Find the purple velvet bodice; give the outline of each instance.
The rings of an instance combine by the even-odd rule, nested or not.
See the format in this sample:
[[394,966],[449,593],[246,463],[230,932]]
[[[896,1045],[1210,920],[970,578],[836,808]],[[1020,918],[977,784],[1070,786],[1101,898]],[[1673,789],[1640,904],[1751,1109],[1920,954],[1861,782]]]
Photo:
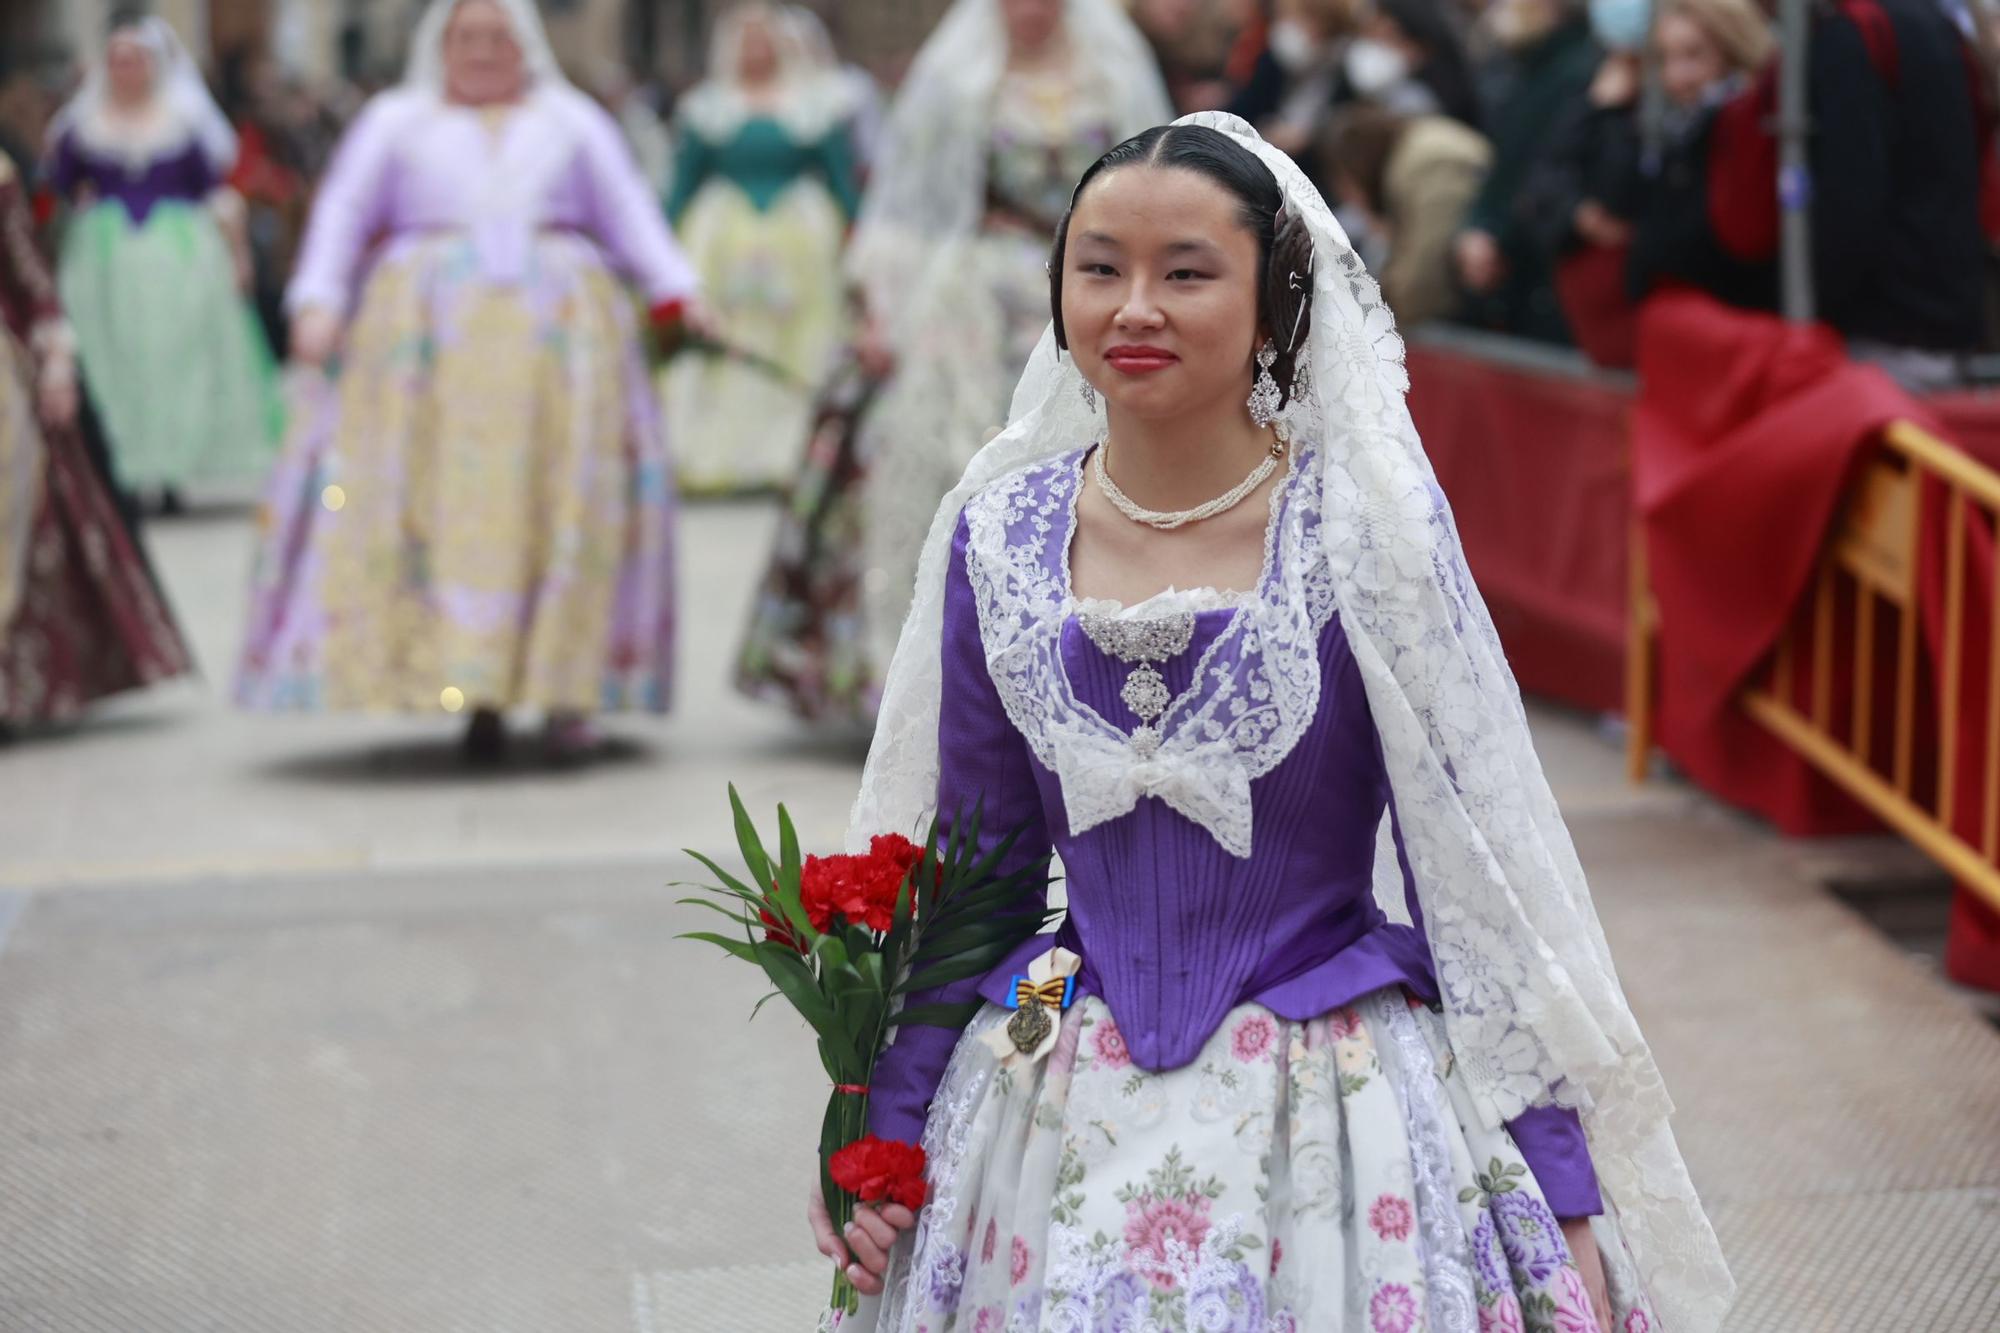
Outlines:
[[[951,814],[981,802],[987,837],[1025,829],[1013,855],[1026,863],[1055,849],[1064,867],[1069,912],[1057,939],[1084,958],[1078,991],[1100,997],[1113,1012],[1135,1063],[1152,1070],[1176,1069],[1192,1060],[1232,1007],[1255,1000],[1286,1019],[1309,1020],[1381,987],[1400,984],[1427,1001],[1437,998],[1429,951],[1411,895],[1415,926],[1390,923],[1376,905],[1372,884],[1377,832],[1391,793],[1363,684],[1337,614],[1320,635],[1321,696],[1317,714],[1288,755],[1251,784],[1256,834],[1251,856],[1234,858],[1209,832],[1156,799],[1142,798],[1132,812],[1073,836],[1067,827],[1061,785],[1011,723],[988,671],[976,600],[966,572],[968,528],[961,518],[949,570],[943,624],[939,810]],[[870,1103],[871,1130],[915,1142],[956,1038],[944,1028],[905,1028],[877,1066]],[[1566,1218],[1602,1211],[1580,1125],[1572,1111],[1534,1109],[1509,1126],[1554,1209]],[[1072,615],[1062,628],[1061,662],[1078,700],[1128,731],[1139,722],[1120,697],[1130,667],[1094,645]],[[1158,665],[1170,693],[1188,687],[1196,664],[1235,611],[1199,611],[1188,649]],[[1052,943],[1039,937],[983,978],[912,998],[913,1002],[981,996],[1003,1002],[1010,978]]]
[[74,200],[87,187],[98,201],[118,202],[136,226],[143,226],[152,211],[161,202],[201,203],[221,182],[192,135],[179,146],[139,161],[129,161],[92,146],[73,130],[62,135],[56,146],[48,177],[49,184],[63,199]]

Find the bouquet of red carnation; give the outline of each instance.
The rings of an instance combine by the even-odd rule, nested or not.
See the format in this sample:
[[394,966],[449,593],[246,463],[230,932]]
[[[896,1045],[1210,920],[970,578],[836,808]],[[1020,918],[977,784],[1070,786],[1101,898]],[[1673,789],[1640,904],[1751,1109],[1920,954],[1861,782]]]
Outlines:
[[[688,852],[720,882],[700,887],[713,896],[682,900],[729,916],[741,935],[694,931],[684,936],[716,945],[765,971],[776,991],[787,999],[815,1031],[822,1065],[834,1088],[823,1122],[820,1149],[823,1194],[836,1228],[844,1229],[859,1202],[893,1201],[915,1209],[925,1201],[923,1149],[865,1135],[869,1084],[892,1027],[914,1023],[963,1029],[981,1003],[906,1005],[909,994],[983,975],[1049,924],[1047,860],[1009,873],[999,871],[1017,840],[1011,833],[983,854],[979,850],[980,810],[953,821],[946,845],[935,822],[923,847],[896,833],[876,836],[866,854],[801,857],[794,826],[782,805],[778,809],[779,855],[773,862],[733,787],[729,794],[747,884],[698,852]],[[851,1314],[859,1299],[844,1272],[836,1276],[832,1307]]]

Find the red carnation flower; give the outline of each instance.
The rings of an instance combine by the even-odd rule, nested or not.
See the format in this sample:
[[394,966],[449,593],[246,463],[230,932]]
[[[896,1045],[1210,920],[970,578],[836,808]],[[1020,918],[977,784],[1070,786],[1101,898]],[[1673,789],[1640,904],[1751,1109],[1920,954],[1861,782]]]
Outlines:
[[898,834],[873,838],[870,851],[864,855],[808,856],[801,875],[801,900],[813,927],[822,932],[830,930],[836,918],[844,922],[861,924],[879,933],[892,929],[897,901],[911,870],[922,859],[923,851]]
[[923,1205],[928,1191],[925,1177],[926,1155],[921,1148],[904,1142],[885,1140],[871,1134],[837,1151],[828,1164],[834,1183],[863,1202],[894,1202],[916,1211]]
[[759,910],[760,919],[765,928],[765,940],[785,945],[803,955],[809,952],[807,942],[789,923],[767,908]]

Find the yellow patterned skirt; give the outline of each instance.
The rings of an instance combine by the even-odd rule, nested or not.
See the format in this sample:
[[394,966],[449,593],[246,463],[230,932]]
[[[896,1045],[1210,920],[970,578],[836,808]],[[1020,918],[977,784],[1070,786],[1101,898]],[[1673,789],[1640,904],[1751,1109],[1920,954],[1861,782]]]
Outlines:
[[725,341],[762,359],[762,364],[695,355],[677,357],[660,378],[670,436],[676,441],[679,483],[687,494],[778,488],[793,479],[810,430],[814,395],[827,377],[848,333],[840,265],[844,221],[830,193],[814,179],[802,178],[763,211],[734,183],[718,179],[699,192],[676,230],[696,267]]
[[665,709],[671,681],[673,493],[659,419],[636,336],[632,305],[592,244],[571,235],[541,235],[519,282],[497,285],[481,273],[469,240],[458,236],[421,238],[395,246],[369,279],[332,383],[320,385],[271,487],[238,699],[248,707],[427,711],[524,706],[548,710]]

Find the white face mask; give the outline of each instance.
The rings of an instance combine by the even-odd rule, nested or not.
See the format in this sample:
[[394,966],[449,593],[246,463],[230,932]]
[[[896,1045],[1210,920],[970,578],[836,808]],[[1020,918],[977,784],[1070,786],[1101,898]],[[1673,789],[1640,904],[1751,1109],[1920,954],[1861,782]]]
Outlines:
[[1364,97],[1373,97],[1405,80],[1410,73],[1407,59],[1401,51],[1381,41],[1369,38],[1357,38],[1348,44],[1344,57],[1344,70],[1348,83],[1355,92]]
[[1295,20],[1281,20],[1272,27],[1268,40],[1269,48],[1274,59],[1285,69],[1295,73],[1309,68],[1318,63],[1323,54],[1323,47],[1305,26]]

